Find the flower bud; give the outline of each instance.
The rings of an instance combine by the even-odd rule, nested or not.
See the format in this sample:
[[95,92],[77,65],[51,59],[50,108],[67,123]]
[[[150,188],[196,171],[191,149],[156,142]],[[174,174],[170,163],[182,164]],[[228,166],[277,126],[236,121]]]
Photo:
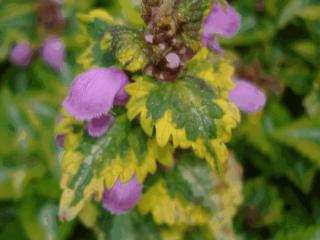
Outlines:
[[119,69],[115,68],[100,68],[91,69],[83,73],[79,74],[73,82],[70,88],[69,93],[63,104],[67,111],[77,119],[81,121],[86,120],[90,120],[107,114],[112,108],[117,94],[119,94],[121,99],[125,93],[121,91],[129,81],[127,75]]
[[135,175],[133,178],[126,183],[121,183],[119,179],[116,182],[113,187],[109,190],[105,189],[102,200],[104,208],[115,214],[123,213],[133,208],[138,202],[140,198],[143,186],[139,183],[138,184],[137,178]]
[[167,67],[171,69],[177,69],[180,65],[181,60],[180,59],[179,55],[175,54],[177,53],[172,52],[167,55],[166,54]]
[[257,112],[262,108],[263,108],[266,102],[266,98],[265,94],[254,85],[247,81],[243,80],[234,80],[234,82],[238,85],[230,92],[229,97],[229,99],[237,105],[240,110],[244,112],[251,113]]
[[25,67],[29,65],[31,61],[32,57],[32,50],[31,46],[27,43],[17,43],[12,49],[10,55],[10,61],[14,64],[21,67]]
[[204,29],[202,35],[202,42],[204,46],[209,46],[213,50],[221,54],[223,51],[219,44],[217,40],[217,36],[221,36],[224,37],[229,38],[233,36],[238,32],[240,25],[240,15],[235,11],[233,7],[227,4],[226,10],[220,3],[216,3],[212,8],[209,15],[205,21],[204,25]]
[[60,38],[56,36],[52,36],[45,41],[42,47],[41,54],[42,57],[45,62],[46,63],[51,67],[56,70],[60,70],[63,67],[65,55],[65,50],[64,45]]

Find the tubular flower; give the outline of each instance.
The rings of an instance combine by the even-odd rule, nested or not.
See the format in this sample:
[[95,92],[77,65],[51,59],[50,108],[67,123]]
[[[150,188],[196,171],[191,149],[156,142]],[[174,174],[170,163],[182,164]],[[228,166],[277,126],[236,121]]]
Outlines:
[[254,85],[247,81],[243,80],[234,80],[234,82],[238,85],[230,92],[229,97],[229,99],[236,104],[241,111],[249,113],[253,113],[258,111],[262,109],[264,106],[266,102],[266,95]]
[[65,55],[65,50],[64,45],[60,38],[56,36],[52,36],[45,41],[42,47],[41,54],[42,57],[45,62],[46,63],[51,67],[56,70],[60,70],[63,67]]
[[101,117],[103,115],[108,113],[112,109],[115,98],[123,99],[124,93],[123,87],[128,83],[128,77],[124,72],[116,68],[93,68],[83,73],[79,74],[73,82],[70,89],[69,94],[64,101],[63,105],[72,116],[81,121],[86,120],[90,120]]
[[143,186],[142,185],[138,183],[137,178],[135,175],[133,178],[126,183],[125,184],[121,183],[119,179],[117,181],[112,188],[113,189],[108,190],[106,189],[103,194],[103,198],[102,200],[104,208],[105,208],[114,214],[124,213],[132,208],[137,204],[140,199],[141,194]]
[[94,118],[89,121],[87,125],[87,130],[90,136],[95,137],[99,137],[103,135],[110,127],[112,124],[114,119],[112,116],[108,115],[101,115],[100,117]]
[[240,15],[235,11],[233,7],[228,4],[226,8],[219,3],[218,3],[213,6],[209,15],[205,21],[204,25],[204,29],[202,35],[202,43],[204,46],[208,46],[213,50],[218,53],[223,53],[223,49],[220,46],[217,40],[217,36],[221,36],[227,38],[234,36],[238,32],[240,25]]
[[10,55],[10,61],[14,64],[21,67],[25,67],[29,65],[31,61],[32,55],[32,50],[31,46],[27,43],[17,43],[12,49]]

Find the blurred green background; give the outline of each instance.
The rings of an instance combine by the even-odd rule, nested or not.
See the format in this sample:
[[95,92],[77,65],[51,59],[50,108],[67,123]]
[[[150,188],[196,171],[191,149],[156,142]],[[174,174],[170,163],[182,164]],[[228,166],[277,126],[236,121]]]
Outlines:
[[[242,25],[239,34],[232,39],[222,41],[228,55],[235,64],[237,76],[249,80],[264,90],[268,96],[268,103],[262,112],[252,115],[243,115],[242,123],[235,132],[230,147],[244,168],[244,196],[245,200],[238,213],[234,223],[239,239],[292,239],[303,240],[320,239],[320,192],[318,184],[320,176],[320,0],[236,0],[229,2],[242,14]],[[0,239],[103,239],[102,228],[98,230],[94,221],[96,215],[103,219],[107,214],[103,211],[89,211],[88,215],[83,214],[78,220],[68,223],[60,223],[57,218],[58,203],[60,194],[59,183],[59,160],[60,150],[56,147],[53,129],[56,116],[71,80],[81,69],[76,63],[76,58],[84,51],[86,44],[77,17],[77,13],[85,13],[96,7],[107,9],[113,15],[131,24],[139,26],[143,23],[139,17],[139,0],[65,0],[61,5],[57,5],[65,18],[64,25],[48,30],[40,18],[39,5],[47,1],[33,0],[0,0],[0,198]],[[53,70],[43,63],[39,57],[35,56],[30,66],[22,69],[9,63],[8,55],[13,44],[22,39],[31,42],[34,48],[38,48],[45,37],[53,33],[57,34],[64,40],[67,55],[65,67],[59,72]]]

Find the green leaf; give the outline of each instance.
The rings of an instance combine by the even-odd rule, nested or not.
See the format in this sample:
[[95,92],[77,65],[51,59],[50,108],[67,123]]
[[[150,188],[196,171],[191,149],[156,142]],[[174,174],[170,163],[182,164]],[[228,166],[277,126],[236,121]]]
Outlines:
[[19,41],[30,41],[34,34],[33,30],[36,22],[36,15],[32,4],[19,1],[7,1],[0,4],[0,57],[0,61],[4,59],[7,55],[10,49],[12,44]]
[[315,42],[308,40],[301,40],[303,41],[299,41],[295,42],[292,46],[292,49],[296,52],[303,58],[313,64],[315,65],[313,66],[319,67],[320,55],[320,51],[319,53],[318,48]]
[[306,7],[299,11],[297,14],[299,17],[310,20],[320,20],[320,16],[319,11],[320,13],[320,8],[319,3],[317,6],[315,2],[314,4]]
[[305,193],[309,193],[318,167],[308,159],[302,156],[292,149],[276,141],[273,137],[273,132],[278,128],[286,126],[292,122],[292,118],[287,111],[282,105],[275,101],[270,100],[268,105],[263,114],[259,114],[248,116],[247,121],[242,124],[238,132],[240,133],[238,141],[242,141],[245,139],[247,141],[245,152],[248,147],[254,147],[254,151],[250,151],[242,157],[246,160],[250,160],[255,166],[261,170],[266,177],[279,177],[286,176],[290,180]]
[[[232,239],[234,233],[232,225],[233,218],[237,211],[237,207],[241,204],[242,200],[241,194],[242,190],[242,184],[241,179],[242,173],[242,169],[238,164],[233,157],[229,158],[226,164],[227,171],[223,176],[219,176],[208,168],[206,164],[189,151],[181,154],[176,155],[176,164],[171,168],[166,170],[161,174],[151,177],[147,182],[148,187],[145,192],[139,204],[139,210],[145,214],[151,212],[155,222],[159,224],[164,223],[170,226],[176,226],[183,223],[192,226],[204,226],[205,222],[210,232],[210,237],[214,236],[218,238]],[[166,207],[169,211],[159,211]],[[224,219],[223,223],[219,219],[222,215]]]
[[201,46],[201,34],[202,30],[203,22],[205,18],[208,14],[211,8],[213,1],[211,0],[183,0],[177,1],[176,8],[176,15],[178,15],[183,23],[181,27],[181,32],[179,37],[181,37],[186,46],[194,50],[194,51],[198,50]]
[[279,18],[278,23],[278,27],[281,28],[285,27],[293,18],[297,16],[298,13],[302,11],[302,9],[306,8],[313,0],[292,0],[291,2],[290,0],[283,10]]
[[74,125],[71,128],[67,126],[70,121],[67,116],[57,127],[58,134],[65,134],[65,148],[66,148],[62,162],[62,167],[63,175],[61,180],[61,184],[63,191],[60,204],[60,218],[63,220],[71,220],[77,215],[84,205],[94,194],[96,199],[100,199],[105,186],[110,189],[119,177],[121,182],[126,182],[136,175],[139,182],[143,182],[148,173],[154,173],[156,169],[156,158],[163,164],[171,164],[172,158],[172,148],[165,146],[161,148],[156,145],[155,141],[148,138],[139,127],[130,123],[125,115],[121,115],[115,119],[113,124],[106,134],[98,139],[90,137],[88,134],[84,134],[79,126]]
[[305,118],[298,120],[287,126],[278,129],[274,131],[273,137],[277,140],[293,148],[297,151],[303,155],[307,157],[312,161],[318,166],[320,166],[320,118],[317,117],[313,119]]
[[[135,76],[135,82],[129,85],[126,90],[132,98],[127,105],[129,118],[132,120],[139,115],[141,126],[149,136],[154,135],[159,145],[164,146],[171,141],[174,147],[192,148],[200,158],[204,158],[209,162],[210,166],[220,170],[223,163],[227,158],[228,153],[225,144],[229,139],[231,134],[232,128],[236,126],[240,118],[239,112],[236,106],[227,99],[227,89],[234,86],[229,78],[232,73],[232,69],[226,68],[225,63],[207,65],[206,62],[208,51],[204,49],[195,58],[190,64],[196,65],[202,63],[206,66],[201,71],[193,73],[187,70],[186,75],[182,75],[179,79],[173,82],[165,82],[146,76]],[[153,134],[153,128],[155,128],[155,134]],[[223,69],[228,71],[222,73]]]
[[320,226],[316,225],[315,226],[303,227],[293,228],[289,230],[291,231],[282,231],[277,234],[276,235],[274,239],[277,240],[288,240],[286,239],[295,240],[302,240],[300,239],[307,240],[316,240],[320,238]]
[[29,198],[31,199],[25,199],[21,206],[19,210],[19,217],[25,232],[28,236],[28,239],[34,240],[53,239],[58,239],[58,237],[66,236],[66,234],[72,225],[71,224],[59,225],[57,220],[56,215],[58,208],[56,205],[50,204],[44,204],[40,205],[36,203],[37,199]]
[[101,207],[98,211],[103,213],[98,217],[97,223],[94,227],[96,232],[98,232],[98,236],[102,239],[119,240],[139,240],[143,235],[143,239],[150,240],[160,240],[160,227],[155,224],[150,217],[143,216],[139,214],[136,210],[132,210],[126,213],[119,215],[113,215],[108,213]]
[[96,10],[87,15],[81,15],[81,18],[85,25],[87,33],[91,43],[88,49],[80,57],[78,61],[86,68],[89,68],[95,66],[106,67],[118,64],[120,67],[133,72],[143,69],[149,63],[149,52],[150,50],[145,43],[143,32],[137,29],[125,26],[121,26],[118,22],[114,21],[107,13],[101,10]]
[[143,235],[143,239],[150,240],[160,240],[159,233],[156,226],[148,218],[144,218],[133,211],[132,213],[117,216],[114,218],[110,233],[110,237],[107,239],[114,240],[139,240]]
[[320,116],[320,74],[317,79],[314,81],[314,85],[312,90],[310,94],[304,99],[304,105],[309,116],[312,117]]
[[143,26],[143,21],[139,13],[137,5],[138,7],[140,3],[136,1],[128,0],[120,0],[119,3],[121,9],[122,17],[125,18],[126,21],[136,26]]
[[246,222],[252,227],[261,227],[271,225],[281,222],[284,203],[280,197],[277,189],[270,185],[262,178],[257,178],[247,182],[244,189],[245,203],[241,211],[241,215]]

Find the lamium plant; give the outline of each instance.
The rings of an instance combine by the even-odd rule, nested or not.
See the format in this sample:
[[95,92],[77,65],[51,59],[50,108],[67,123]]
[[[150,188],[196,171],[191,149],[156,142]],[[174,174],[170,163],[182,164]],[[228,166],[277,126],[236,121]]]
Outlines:
[[[242,200],[241,168],[225,145],[231,140],[232,131],[240,121],[240,113],[237,105],[245,112],[256,112],[265,104],[265,95],[249,83],[233,79],[234,69],[218,42],[220,37],[231,37],[239,30],[240,16],[225,0],[141,0],[141,16],[145,24],[143,28],[132,27],[101,9],[78,15],[88,40],[88,47],[77,60],[84,70],[73,81],[58,118],[55,131],[59,145],[63,148],[61,185],[62,191],[59,214],[61,221],[70,221],[83,212],[92,201],[96,201],[110,219],[122,214],[120,219],[134,222],[136,230],[145,239],[230,239],[234,237],[232,220]],[[61,64],[46,60],[52,66],[59,69]],[[45,60],[48,50],[44,49],[42,54]],[[63,58],[57,52],[54,59]]]

